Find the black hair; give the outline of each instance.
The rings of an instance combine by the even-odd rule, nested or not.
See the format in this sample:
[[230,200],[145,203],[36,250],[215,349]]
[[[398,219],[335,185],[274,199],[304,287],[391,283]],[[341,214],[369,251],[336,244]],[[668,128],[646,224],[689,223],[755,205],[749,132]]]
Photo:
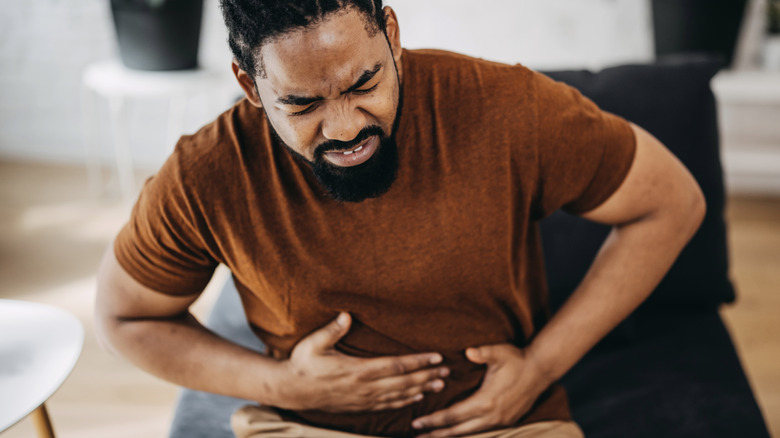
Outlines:
[[240,68],[249,74],[253,79],[258,75],[264,75],[262,61],[258,55],[263,44],[274,38],[292,30],[309,28],[321,22],[329,14],[353,8],[364,15],[366,22],[366,28],[372,36],[380,31],[385,32],[385,23],[381,0],[221,0],[221,8],[228,32],[228,43]]

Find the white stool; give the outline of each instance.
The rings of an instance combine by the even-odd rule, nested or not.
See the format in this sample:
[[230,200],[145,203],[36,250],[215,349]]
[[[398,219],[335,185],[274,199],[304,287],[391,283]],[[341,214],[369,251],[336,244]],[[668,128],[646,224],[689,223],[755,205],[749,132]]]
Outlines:
[[84,330],[82,324],[74,315],[55,307],[30,302],[0,299],[0,378],[0,433],[30,415],[40,438],[54,438],[54,432],[44,404],[62,384],[71,372],[80,356],[84,338]]
[[87,67],[82,77],[83,89],[83,114],[87,169],[90,189],[97,194],[101,183],[100,178],[98,138],[99,129],[95,98],[95,95],[108,99],[110,111],[111,129],[120,188],[126,199],[134,196],[135,184],[128,135],[126,104],[129,99],[162,98],[169,98],[168,144],[173,145],[182,133],[184,121],[187,99],[196,95],[217,92],[223,83],[223,73],[217,70],[203,69],[153,72],[127,69],[118,60],[93,64]]

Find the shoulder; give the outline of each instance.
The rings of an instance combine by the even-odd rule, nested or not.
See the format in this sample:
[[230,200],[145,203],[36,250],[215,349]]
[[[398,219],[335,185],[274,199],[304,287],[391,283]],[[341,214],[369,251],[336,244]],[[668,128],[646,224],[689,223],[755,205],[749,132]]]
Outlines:
[[246,189],[250,183],[247,179],[247,175],[257,175],[257,169],[248,169],[246,164],[255,162],[252,157],[247,157],[247,150],[256,156],[263,149],[265,126],[265,119],[261,112],[243,99],[193,134],[182,136],[177,143],[173,152],[158,171],[145,185],[142,197],[147,201],[158,205],[162,208],[183,208],[191,212],[200,211],[205,214],[225,202],[230,202],[229,197]]
[[486,60],[452,52],[426,49],[427,50],[407,50],[404,54],[404,94],[412,101],[419,99],[420,104],[444,107],[458,106],[457,114],[466,109],[483,113],[493,114],[494,118],[530,117],[529,111],[533,111],[540,89],[547,89],[550,79],[520,64],[513,65]]
[[510,64],[492,61],[460,53],[437,49],[404,49],[404,60],[410,64],[414,68],[422,70],[434,70],[439,71],[471,69],[492,70],[497,72],[501,71],[519,73],[526,73],[532,71],[520,64]]
[[524,92],[530,89],[531,84],[537,74],[521,64],[508,64],[477,58],[467,55],[447,51],[431,49],[404,50],[404,72],[412,83],[458,88],[459,92],[489,92],[502,89],[506,92]]
[[511,65],[440,50],[410,50],[405,52],[404,65],[404,110],[416,116],[432,112],[448,121],[450,117],[471,122],[470,126],[489,126],[499,129],[513,130],[532,127],[535,123],[540,82],[550,80],[538,73],[520,64]]
[[256,138],[254,131],[258,130],[262,116],[259,111],[248,103],[245,98],[193,134],[181,136],[171,157],[187,166],[207,166],[221,162],[227,161],[241,152],[242,144],[252,138]]
[[228,176],[240,174],[246,162],[245,154],[248,149],[257,154],[263,148],[258,146],[267,138],[265,120],[261,111],[250,104],[247,100],[243,99],[192,135],[185,135],[180,138],[173,152],[161,170],[171,174],[188,186],[195,187],[205,184],[212,185],[224,180]]

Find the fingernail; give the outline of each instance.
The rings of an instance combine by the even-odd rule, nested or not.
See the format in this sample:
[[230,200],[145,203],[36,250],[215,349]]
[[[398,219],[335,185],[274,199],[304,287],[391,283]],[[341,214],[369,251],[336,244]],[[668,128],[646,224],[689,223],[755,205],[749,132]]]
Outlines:
[[437,364],[441,363],[443,359],[441,355],[437,354],[432,356],[431,357],[429,361],[430,364]]
[[338,315],[337,322],[340,326],[346,326],[348,322],[348,316],[346,313],[342,312]]
[[412,427],[416,429],[421,429],[424,427],[423,423],[418,421],[415,421],[412,423]]
[[437,380],[432,383],[432,389],[436,391],[438,391],[442,390],[444,386],[444,382],[440,380]]
[[447,368],[441,368],[439,371],[439,376],[442,377],[446,377],[450,374],[450,370]]
[[424,398],[423,394],[418,394],[413,397],[413,401],[418,402],[420,401]]

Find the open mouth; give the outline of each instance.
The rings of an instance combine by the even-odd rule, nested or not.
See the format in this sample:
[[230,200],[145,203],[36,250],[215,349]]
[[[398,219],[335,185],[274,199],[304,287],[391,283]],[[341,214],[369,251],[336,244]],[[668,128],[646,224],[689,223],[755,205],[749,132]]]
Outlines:
[[377,149],[379,144],[379,140],[378,136],[374,135],[365,140],[352,149],[341,151],[331,151],[327,152],[323,155],[325,159],[335,166],[346,167],[356,166],[365,162],[373,156]]
[[356,148],[355,149],[341,152],[344,155],[350,155],[353,153],[361,151],[364,147],[365,146],[361,145]]

